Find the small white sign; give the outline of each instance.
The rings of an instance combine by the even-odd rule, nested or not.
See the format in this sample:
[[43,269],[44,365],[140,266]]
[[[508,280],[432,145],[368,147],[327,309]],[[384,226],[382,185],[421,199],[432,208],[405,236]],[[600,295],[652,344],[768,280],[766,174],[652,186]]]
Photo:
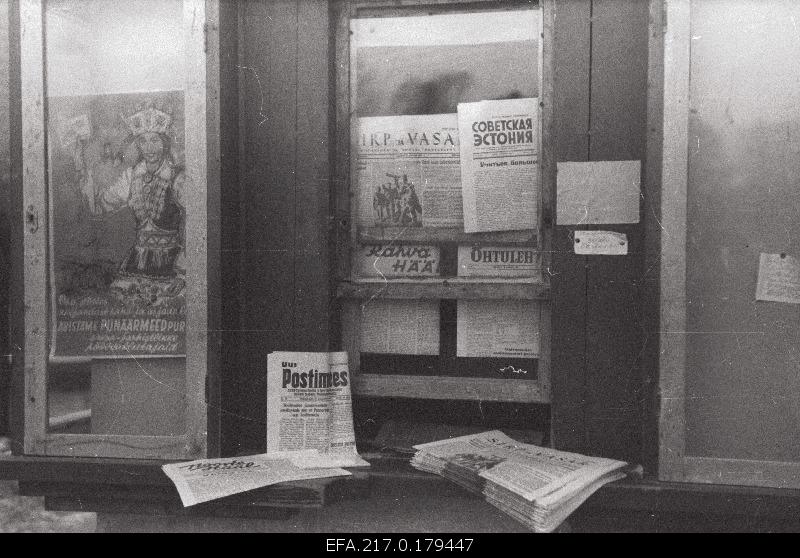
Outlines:
[[574,245],[575,253],[582,255],[626,255],[628,252],[628,245],[627,236],[622,233],[607,231],[580,231],[575,231]]

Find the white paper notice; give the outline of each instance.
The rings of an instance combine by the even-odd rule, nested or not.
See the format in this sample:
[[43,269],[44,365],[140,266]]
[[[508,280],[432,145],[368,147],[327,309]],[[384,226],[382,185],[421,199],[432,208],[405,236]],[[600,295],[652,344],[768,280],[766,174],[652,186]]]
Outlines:
[[460,138],[464,225],[465,233],[529,229],[537,227],[537,214],[540,185],[538,98],[527,98],[458,104],[458,125]]
[[466,277],[491,277],[510,278],[537,277],[541,276],[541,253],[531,247],[489,246],[475,245],[473,246],[458,246],[458,275]]
[[768,254],[762,253],[760,256],[758,276],[756,291],[756,300],[800,304],[800,260],[785,254]]
[[439,275],[440,251],[439,246],[427,245],[375,244],[373,245],[361,245],[358,250],[357,261],[358,274],[362,277],[382,277],[389,278],[412,277],[435,277]]
[[300,450],[316,450],[321,456],[302,452],[292,454],[291,458],[296,464],[304,463],[303,467],[326,466],[369,466],[357,455],[352,413],[351,380],[348,367],[348,356],[346,352],[273,352],[268,355],[267,366],[267,455],[285,457],[287,452],[296,452]]
[[456,114],[424,115],[358,118],[356,136],[353,140],[357,157],[355,173],[359,192],[359,223],[364,226],[441,227],[459,227],[463,224],[458,139],[458,123]]
[[458,300],[457,305],[457,357],[504,357],[527,358],[538,357],[540,350],[540,303],[531,301]]
[[575,254],[590,255],[626,255],[628,252],[628,243],[626,234],[609,231],[593,231],[575,230],[574,246]]
[[233,458],[205,459],[187,462],[162,465],[163,472],[172,480],[178,491],[183,505],[188,506],[283,482],[351,475],[348,471],[336,468],[304,469],[296,466],[289,459],[277,459],[262,454]]
[[439,355],[440,318],[439,301],[373,300],[363,302],[361,306],[362,313],[360,323],[360,350],[365,353]]
[[557,164],[557,225],[564,225],[632,223],[639,223],[639,208],[641,173],[641,161],[596,161],[594,162],[563,162]]

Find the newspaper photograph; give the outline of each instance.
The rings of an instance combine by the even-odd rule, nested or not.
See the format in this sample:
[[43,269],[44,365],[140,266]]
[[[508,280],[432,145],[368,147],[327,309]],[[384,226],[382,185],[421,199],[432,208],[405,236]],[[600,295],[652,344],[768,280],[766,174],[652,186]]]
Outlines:
[[460,357],[493,357],[536,358],[540,352],[540,303],[533,301],[458,300],[457,305],[456,333],[457,341],[456,354]]
[[162,470],[170,478],[177,489],[183,504],[186,507],[231,495],[283,482],[351,475],[348,471],[337,468],[321,468],[311,469],[299,467],[290,460],[273,458],[263,454],[231,458],[203,459],[194,461],[162,465]]
[[353,424],[351,392],[347,352],[320,353],[310,352],[273,352],[268,355],[267,370],[267,455],[290,451],[305,450],[317,450],[321,456],[309,457],[309,462],[324,463],[328,466],[370,466],[357,453]]
[[460,136],[461,170],[463,193],[463,209],[464,231],[470,233],[479,232],[530,229],[536,228],[538,223],[538,200],[540,192],[539,132],[539,115],[538,98],[523,98],[458,104],[458,125]]
[[359,194],[359,222],[362,226],[437,227],[462,227],[462,209],[457,118],[455,114],[439,114],[359,118],[355,135],[356,165],[355,174]]

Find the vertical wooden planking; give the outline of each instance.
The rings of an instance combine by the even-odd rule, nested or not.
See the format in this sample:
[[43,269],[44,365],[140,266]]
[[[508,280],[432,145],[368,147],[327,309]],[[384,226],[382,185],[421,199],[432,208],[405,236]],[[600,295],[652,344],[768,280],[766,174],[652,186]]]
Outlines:
[[46,420],[47,314],[47,215],[45,162],[43,40],[43,16],[41,0],[24,0],[20,3],[21,53],[22,143],[23,147],[23,213],[17,217],[16,224],[24,230],[24,300],[25,308],[24,325],[25,347],[25,431],[24,448],[26,453],[37,453],[39,440],[45,433]]
[[227,412],[237,408],[230,396],[236,394],[236,379],[232,371],[239,367],[239,294],[240,226],[239,203],[240,190],[239,177],[239,82],[240,72],[238,68],[239,28],[238,21],[239,7],[236,3],[224,1],[219,3],[219,39],[220,122],[220,262],[220,332],[221,352],[219,366],[209,385],[209,402],[219,407],[210,410],[210,427],[209,454],[213,453],[212,422],[216,420],[213,415],[218,415],[221,454],[230,455],[232,441],[228,437],[236,432],[235,413]]
[[[556,226],[552,244],[552,264],[549,270],[552,289],[552,352],[551,356],[552,430],[554,446],[563,450],[583,451],[585,447],[584,390],[586,351],[585,346],[586,300],[585,258],[574,255],[572,245],[572,228]],[[588,157],[590,48],[590,0],[577,0],[568,2],[554,2],[552,8],[555,12],[554,47],[555,58],[553,79],[555,92],[555,137],[549,139],[556,144],[556,161],[585,161]]]
[[22,213],[23,184],[22,175],[22,115],[21,76],[20,67],[21,53],[20,2],[10,2],[8,6],[9,38],[9,87],[8,91],[9,123],[9,158],[10,170],[8,195],[9,266],[8,305],[9,351],[14,359],[11,369],[11,388],[9,394],[9,430],[12,436],[12,453],[17,454],[22,452],[25,426],[24,405],[25,380],[24,376],[25,362],[24,307],[24,228],[17,223]]
[[295,346],[302,351],[325,351],[329,349],[329,329],[330,309],[328,224],[330,207],[330,162],[329,45],[328,34],[333,31],[330,26],[328,2],[321,0],[300,0],[298,9],[297,96],[296,185],[295,218],[296,235],[294,259],[295,279],[294,312]]
[[660,304],[661,314],[659,327],[660,341],[659,382],[660,397],[659,434],[659,480],[684,481],[685,420],[684,407],[685,336],[679,333],[686,331],[686,220],[687,214],[689,81],[691,32],[690,20],[691,6],[690,0],[669,0],[664,3],[666,21],[665,25],[663,69],[663,148],[661,166],[661,221]]
[[231,372],[235,374],[231,399],[240,402],[231,409],[239,418],[235,426],[239,443],[256,450],[265,444],[266,356],[273,350],[295,350],[295,251],[297,123],[298,7],[296,0],[254,0],[240,4],[240,53],[239,66],[240,106],[240,205],[239,332],[239,363]]
[[205,404],[203,408],[204,416],[200,418],[206,426],[206,456],[211,457],[220,456],[220,417],[219,412],[220,394],[219,390],[222,350],[222,298],[221,273],[222,209],[221,174],[222,168],[221,157],[222,127],[221,74],[220,70],[222,58],[220,28],[223,8],[218,0],[206,0],[205,72],[206,78],[206,141],[208,157],[207,162],[207,268],[206,272],[207,280],[206,303],[207,307],[206,364],[206,374],[203,398]]
[[[208,246],[209,235],[215,235],[217,220],[208,220],[208,168],[209,156],[215,157],[215,151],[209,152],[207,142],[207,89],[206,56],[207,48],[206,5],[205,0],[184,0],[184,17],[186,48],[186,148],[186,171],[193,184],[193,195],[186,199],[186,229],[195,232],[186,238],[187,270],[187,301],[186,408],[187,439],[184,456],[191,458],[206,457],[207,417],[205,399],[206,374],[208,366]],[[217,138],[218,134],[213,132],[210,137]]]
[[643,325],[645,337],[644,343],[642,408],[642,462],[646,475],[650,476],[658,470],[658,392],[659,344],[660,291],[659,284],[661,229],[661,153],[663,142],[663,90],[664,86],[663,59],[664,38],[663,27],[663,0],[650,0],[649,5],[650,22],[649,29],[647,123],[647,135],[642,192],[643,196],[642,217],[645,256],[642,283]]
[[[641,366],[643,335],[640,285],[643,273],[642,225],[603,225],[598,227],[626,233],[629,241],[629,255],[620,257],[595,256],[588,259],[587,274],[587,404],[588,450],[599,454],[639,462],[641,446],[640,419]],[[592,30],[590,160],[641,160],[644,156],[646,119],[647,46],[648,7],[646,3],[623,0],[593,0]]]
[[9,4],[8,0],[0,0],[0,204],[0,314],[3,318],[0,322],[0,381],[0,435],[8,434],[9,424],[9,375],[10,367],[5,355],[10,354],[8,320],[8,293],[10,277],[9,270],[9,244],[11,195],[10,190],[10,122],[10,63]]

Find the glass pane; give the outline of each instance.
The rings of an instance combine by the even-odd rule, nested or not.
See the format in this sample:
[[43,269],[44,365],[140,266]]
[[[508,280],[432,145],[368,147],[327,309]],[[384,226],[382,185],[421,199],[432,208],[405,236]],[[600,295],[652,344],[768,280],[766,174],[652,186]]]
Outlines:
[[173,435],[185,433],[186,319],[185,220],[184,197],[190,182],[184,171],[184,84],[186,80],[182,0],[134,0],[122,3],[103,0],[48,0],[45,4],[45,89],[47,101],[51,322],[48,402],[50,431],[100,434]]
[[[398,16],[354,18],[350,24],[351,37],[352,181],[357,200],[355,219],[359,244],[353,252],[352,277],[364,283],[407,281],[430,284],[439,279],[478,283],[541,279],[541,258],[534,231],[520,231],[466,234],[464,228],[458,120],[458,103],[539,97],[541,10],[524,8]],[[361,372],[403,375],[429,375],[536,380],[538,354],[539,302],[524,301],[512,303],[529,311],[524,319],[512,320],[500,328],[488,327],[497,313],[469,301],[435,299],[382,301],[368,299],[359,308]],[[481,349],[470,350],[462,346],[469,343]],[[497,338],[506,337],[505,346]]]
[[800,66],[788,62],[800,58],[800,41],[795,22],[800,21],[800,4],[786,0],[693,1],[692,6],[691,85],[687,251],[686,455],[694,456],[783,461],[800,460],[797,427],[800,422],[800,315],[797,305],[756,299],[761,254],[773,254],[777,260],[800,256],[800,187]]

